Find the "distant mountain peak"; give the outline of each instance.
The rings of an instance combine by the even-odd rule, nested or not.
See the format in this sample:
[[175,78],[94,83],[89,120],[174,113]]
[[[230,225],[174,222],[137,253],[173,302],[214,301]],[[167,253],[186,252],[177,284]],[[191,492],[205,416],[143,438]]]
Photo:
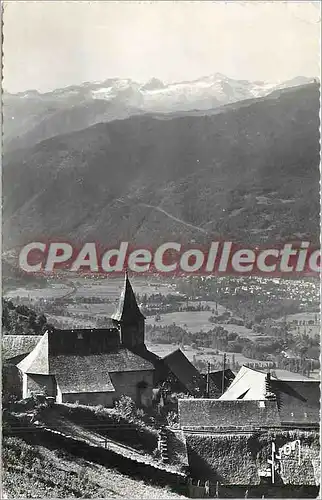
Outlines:
[[108,78],[100,82],[85,82],[79,85],[72,85],[43,93],[33,90],[12,94],[4,93],[4,140],[6,149],[16,149],[30,146],[50,137],[83,129],[95,124],[126,118],[133,114],[158,113],[166,115],[170,113],[211,112],[218,107],[250,99],[264,97],[275,91],[280,92],[289,87],[296,87],[317,81],[317,79],[299,76],[285,82],[265,82],[233,79],[218,71],[194,80],[175,82],[166,84],[159,79],[154,77],[142,84],[128,78]]
[[159,79],[155,78],[152,78],[139,89],[141,90],[151,90],[160,89],[165,87],[164,83]]

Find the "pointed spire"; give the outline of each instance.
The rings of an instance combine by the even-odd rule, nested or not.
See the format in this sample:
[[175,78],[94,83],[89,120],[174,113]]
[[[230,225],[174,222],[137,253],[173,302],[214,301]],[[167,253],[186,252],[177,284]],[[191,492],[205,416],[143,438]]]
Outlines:
[[145,316],[141,312],[138,306],[134,292],[131,284],[129,279],[127,270],[126,269],[123,289],[120,298],[119,304],[116,312],[112,315],[112,319],[119,322],[131,323],[136,321],[140,319],[145,319]]

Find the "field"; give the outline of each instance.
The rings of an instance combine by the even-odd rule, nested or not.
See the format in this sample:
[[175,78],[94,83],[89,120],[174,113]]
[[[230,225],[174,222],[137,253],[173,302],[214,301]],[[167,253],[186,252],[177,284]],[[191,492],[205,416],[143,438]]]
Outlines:
[[[258,336],[254,332],[246,327],[232,324],[218,323],[214,324],[209,321],[209,317],[214,314],[210,311],[187,311],[182,312],[174,312],[161,315],[161,320],[155,323],[155,316],[148,317],[146,321],[147,324],[152,325],[169,326],[174,323],[192,333],[203,331],[205,332],[210,330],[216,326],[221,326],[229,332],[235,332],[239,335],[244,337],[253,338]],[[218,313],[221,314],[225,309],[218,305]]]
[[[92,297],[105,298],[113,301],[118,299],[124,283],[124,277],[120,276],[116,277],[92,280],[78,277],[74,279],[68,278],[58,281],[52,281],[47,287],[37,288],[32,286],[11,290],[4,295],[8,298],[20,296],[21,297],[40,298],[49,299],[62,297],[71,291],[74,297]],[[134,277],[131,277],[131,283],[136,294],[142,295],[145,294],[149,296],[158,293],[164,295],[171,293],[175,293],[175,285],[170,283],[158,283],[155,279],[152,283],[147,277]]]
[[19,288],[12,290],[3,295],[8,299],[18,297],[30,298],[30,300],[35,299],[41,299],[50,300],[61,297],[68,293],[70,289],[68,285],[62,284],[57,284],[42,288],[32,288],[34,287],[26,288]]
[[67,304],[67,310],[72,314],[91,314],[94,316],[101,316],[112,315],[117,305],[117,298],[114,302],[100,303],[86,304],[82,303],[76,304]]
[[[286,322],[290,324],[291,328],[291,333],[296,334],[302,335],[306,334],[313,338],[316,335],[320,335],[321,329],[320,314],[315,312],[304,312],[290,315],[285,318]],[[284,321],[284,318],[279,320],[280,321]]]
[[76,317],[71,317],[56,315],[46,314],[46,315],[48,322],[54,326],[59,327],[60,324],[64,324],[64,328],[95,328],[96,324],[96,322]]

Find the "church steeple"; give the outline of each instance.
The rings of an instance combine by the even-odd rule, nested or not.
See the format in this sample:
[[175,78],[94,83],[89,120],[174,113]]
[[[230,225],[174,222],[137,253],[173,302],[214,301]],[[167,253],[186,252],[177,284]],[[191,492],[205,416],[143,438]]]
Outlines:
[[121,294],[117,310],[112,316],[112,320],[116,323],[121,333],[121,342],[124,346],[133,347],[144,344],[144,325],[145,317],[139,309],[133,289],[129,280],[128,274],[126,271],[125,276],[124,285]]
[[125,276],[123,290],[122,290],[117,311],[112,315],[112,319],[113,319],[119,322],[123,322],[128,324],[141,319],[145,320],[145,316],[141,312],[138,306],[134,292],[127,273],[126,271]]

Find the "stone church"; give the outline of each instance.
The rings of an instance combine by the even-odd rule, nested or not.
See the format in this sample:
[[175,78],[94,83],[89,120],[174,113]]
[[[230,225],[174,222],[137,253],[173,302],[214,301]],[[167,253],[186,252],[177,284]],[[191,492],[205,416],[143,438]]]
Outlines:
[[145,318],[139,308],[129,279],[126,274],[125,280],[118,307],[111,319],[111,328],[99,329],[88,329],[60,330],[52,327],[47,330],[29,354],[17,365],[22,375],[23,383],[23,398],[29,397],[32,393],[45,392],[47,396],[55,397],[56,401],[62,403],[66,402],[95,405],[101,404],[107,407],[112,407],[115,401],[122,395],[130,396],[139,406],[150,406],[152,402],[152,391],[155,381],[155,367],[159,358],[147,349],[145,345],[144,330]]

